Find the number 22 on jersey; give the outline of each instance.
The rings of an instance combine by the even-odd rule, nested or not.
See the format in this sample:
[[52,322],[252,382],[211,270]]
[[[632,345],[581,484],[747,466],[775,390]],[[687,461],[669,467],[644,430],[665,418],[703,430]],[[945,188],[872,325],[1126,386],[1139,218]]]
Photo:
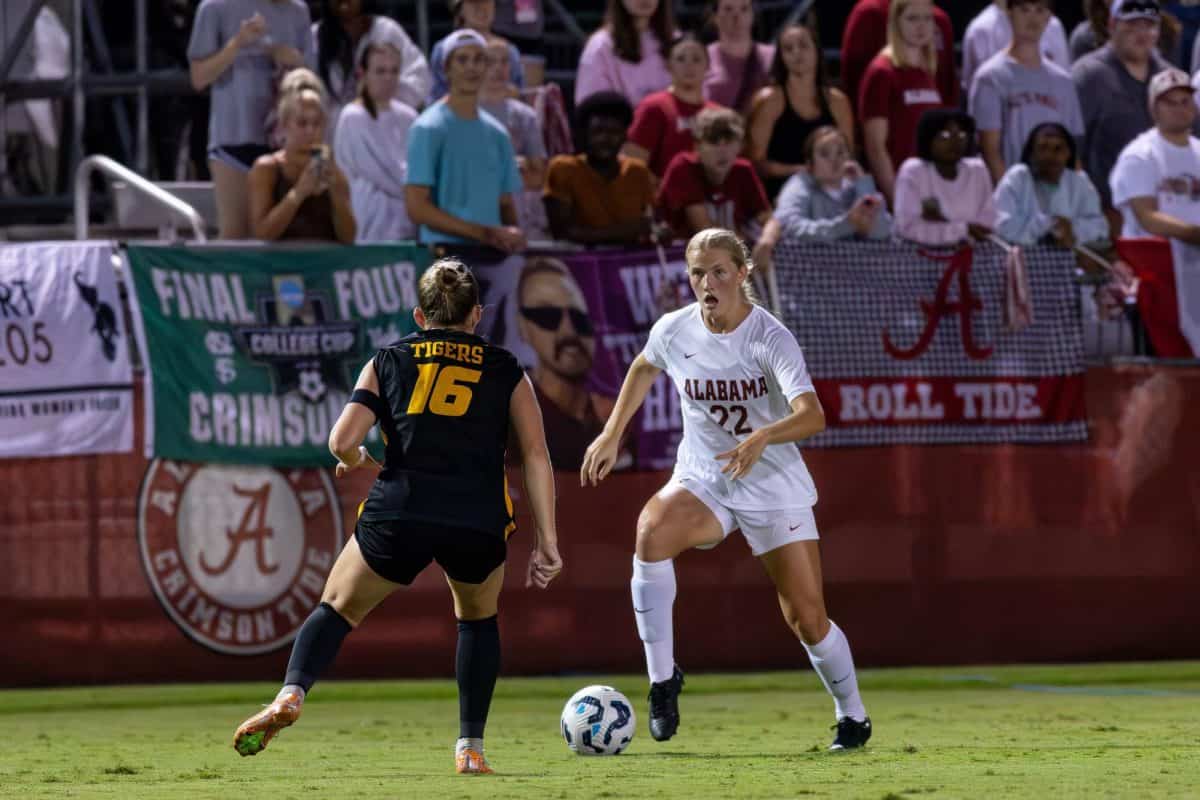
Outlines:
[[719,414],[721,418],[717,423],[720,427],[724,428],[732,415],[739,415],[734,427],[733,433],[738,434],[748,434],[753,432],[753,428],[747,424],[748,414],[748,409],[742,405],[734,405],[727,408],[720,405],[712,405],[709,412],[715,415]]
[[443,366],[436,362],[417,364],[418,376],[406,413],[412,415],[425,413],[427,407],[432,414],[451,417],[461,417],[467,412],[474,394],[468,384],[478,383],[482,375],[482,371],[459,366]]

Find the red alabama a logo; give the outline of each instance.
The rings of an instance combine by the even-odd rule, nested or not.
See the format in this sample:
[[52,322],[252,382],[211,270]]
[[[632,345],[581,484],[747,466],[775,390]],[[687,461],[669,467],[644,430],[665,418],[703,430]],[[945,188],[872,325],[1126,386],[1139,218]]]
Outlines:
[[[928,349],[942,317],[955,314],[959,315],[962,345],[968,357],[977,360],[987,359],[991,354],[994,348],[980,346],[973,340],[972,325],[972,314],[984,308],[981,299],[971,293],[970,274],[973,258],[973,249],[962,248],[951,256],[926,256],[938,261],[950,262],[941,278],[933,302],[921,299],[920,304],[926,319],[926,325],[916,343],[910,349],[902,350],[894,345],[886,328],[882,334],[883,344],[887,353],[896,359],[909,360],[916,358]],[[950,284],[956,274],[958,278],[958,299],[952,302],[948,297]]]

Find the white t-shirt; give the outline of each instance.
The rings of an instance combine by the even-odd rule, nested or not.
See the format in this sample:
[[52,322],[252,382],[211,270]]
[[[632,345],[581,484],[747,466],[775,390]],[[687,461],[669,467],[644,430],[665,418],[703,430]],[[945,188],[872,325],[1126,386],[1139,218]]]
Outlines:
[[1124,221],[1122,235],[1126,237],[1144,237],[1152,235],[1140,226],[1130,204],[1131,199],[1139,197],[1156,197],[1159,210],[1188,223],[1200,224],[1200,139],[1190,136],[1188,146],[1179,146],[1169,143],[1155,128],[1141,134],[1126,146],[1118,158],[1110,177],[1114,206],[1121,211]]
[[700,479],[711,493],[728,508],[742,510],[767,510],[815,506],[817,492],[796,443],[768,445],[759,460],[746,475],[734,482],[719,472],[729,462],[716,460],[716,455],[732,449],[749,434],[792,413],[789,401],[814,389],[800,348],[792,333],[764,309],[756,305],[744,321],[731,333],[715,334],[702,322],[700,305],[695,303],[663,316],[653,325],[642,356],[652,365],[667,372],[679,393],[683,415],[683,437],[678,450],[676,473]]
[[417,231],[407,212],[405,198],[407,140],[409,131],[418,115],[412,108],[393,98],[387,107],[378,108],[374,119],[361,104],[353,102],[345,106],[339,118],[334,148],[336,162],[349,180],[352,208],[357,224],[356,241],[361,243],[415,239]]

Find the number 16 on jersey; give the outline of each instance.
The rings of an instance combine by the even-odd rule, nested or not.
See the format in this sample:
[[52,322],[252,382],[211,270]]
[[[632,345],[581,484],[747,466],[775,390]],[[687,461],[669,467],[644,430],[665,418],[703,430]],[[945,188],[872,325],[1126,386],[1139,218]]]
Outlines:
[[426,409],[433,414],[451,417],[460,417],[466,413],[474,396],[470,384],[478,383],[482,375],[482,371],[459,366],[444,366],[436,362],[417,364],[418,378],[407,408],[407,415],[425,414]]

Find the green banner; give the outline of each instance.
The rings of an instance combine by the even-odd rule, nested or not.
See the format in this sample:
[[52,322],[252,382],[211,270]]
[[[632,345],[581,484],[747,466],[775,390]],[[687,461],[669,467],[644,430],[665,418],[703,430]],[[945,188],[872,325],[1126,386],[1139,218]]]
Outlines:
[[327,436],[348,398],[363,364],[377,349],[416,329],[411,313],[416,303],[416,282],[430,258],[426,249],[413,245],[370,245],[305,249],[217,249],[130,245],[128,256],[145,332],[153,394],[147,398],[149,448],[154,456],[178,460],[300,467],[330,465]]

